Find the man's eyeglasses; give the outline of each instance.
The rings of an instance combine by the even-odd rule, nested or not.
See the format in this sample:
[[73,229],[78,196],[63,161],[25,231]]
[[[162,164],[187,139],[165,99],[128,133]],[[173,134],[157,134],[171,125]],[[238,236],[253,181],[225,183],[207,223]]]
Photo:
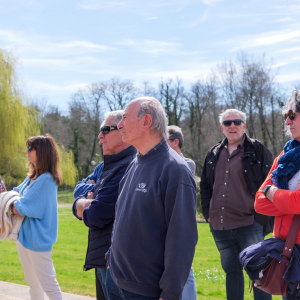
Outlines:
[[105,135],[109,133],[110,131],[114,130],[118,130],[118,127],[116,126],[103,126],[102,128],[101,126],[100,132],[104,134],[102,135]]
[[29,153],[33,150],[35,150],[33,147],[29,146],[27,148],[28,153]]
[[286,121],[288,117],[290,117],[288,118],[292,121],[295,119],[296,113],[291,110],[289,110],[288,113],[285,113],[284,116],[283,115],[285,121]]
[[239,119],[236,119],[232,120],[227,120],[223,121],[223,125],[227,127],[229,127],[232,123],[233,122],[235,126],[238,126],[242,124],[243,122],[243,120]]

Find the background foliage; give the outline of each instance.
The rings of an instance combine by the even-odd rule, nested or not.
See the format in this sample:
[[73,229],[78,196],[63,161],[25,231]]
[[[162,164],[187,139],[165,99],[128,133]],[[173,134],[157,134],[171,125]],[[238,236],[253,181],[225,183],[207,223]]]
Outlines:
[[[16,74],[16,67],[17,59],[10,53],[0,49],[0,139],[0,174],[8,188],[23,181],[26,175],[26,163],[27,161],[25,152],[26,146],[26,140],[31,136],[39,135],[43,130],[43,114],[41,110],[31,104],[29,100],[22,90]],[[65,184],[73,186],[77,180],[77,170],[74,166],[74,160],[72,152],[66,152],[63,145],[59,147],[61,163]]]
[[[77,181],[88,176],[103,159],[102,152],[98,141],[99,128],[104,118],[105,112],[111,110],[124,109],[129,102],[136,97],[145,95],[156,97],[162,104],[165,109],[170,125],[177,125],[182,128],[185,139],[183,150],[184,155],[193,159],[196,164],[196,175],[201,176],[204,160],[208,150],[219,141],[223,139],[218,118],[220,112],[228,108],[236,108],[244,111],[247,115],[247,132],[250,137],[258,139],[266,145],[275,157],[280,153],[288,138],[284,134],[285,129],[281,111],[287,97],[291,93],[291,89],[281,85],[277,82],[275,70],[272,61],[268,59],[266,55],[256,56],[241,52],[234,60],[225,61],[214,67],[208,76],[195,78],[194,82],[188,88],[179,78],[171,79],[162,79],[159,85],[155,88],[145,81],[140,87],[128,79],[122,79],[114,77],[105,81],[95,82],[75,91],[68,103],[68,111],[64,112],[44,99],[33,101],[24,94],[17,79],[15,68],[16,58],[6,51],[0,50],[0,146],[0,173],[8,187],[24,178],[26,157],[23,152],[25,148],[25,141],[29,136],[42,133],[50,133],[60,146],[60,151],[65,185],[74,186]],[[300,81],[291,84],[293,88],[300,88]]]

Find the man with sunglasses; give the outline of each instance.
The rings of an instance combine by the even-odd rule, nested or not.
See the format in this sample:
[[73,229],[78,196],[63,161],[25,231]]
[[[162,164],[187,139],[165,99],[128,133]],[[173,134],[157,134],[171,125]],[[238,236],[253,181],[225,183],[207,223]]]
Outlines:
[[[262,143],[249,137],[245,132],[246,126],[246,113],[234,109],[228,109],[219,115],[220,125],[222,131],[225,136],[224,140],[216,144],[208,153],[203,167],[200,185],[202,211],[206,221],[210,223],[210,228],[221,257],[222,267],[226,274],[226,291],[228,300],[244,300],[244,284],[243,269],[238,256],[241,251],[252,244],[263,240],[265,234],[272,232],[272,221],[270,217],[258,214],[254,210],[255,195],[268,174],[273,162],[271,153]],[[254,300],[267,300],[272,299],[270,295],[254,287]]]
[[108,300],[105,284],[106,278],[106,267],[105,254],[109,249],[111,242],[111,236],[115,215],[115,207],[118,195],[119,183],[123,176],[128,166],[136,155],[136,149],[127,143],[122,141],[122,137],[116,125],[117,125],[122,118],[125,111],[122,110],[106,113],[104,122],[102,123],[99,136],[99,143],[103,148],[104,161],[97,166],[92,174],[78,183],[75,188],[74,195],[73,213],[79,220],[83,220],[84,224],[89,228],[89,233],[88,246],[84,268],[84,270],[95,268],[96,276],[96,282],[97,300],[102,299]]

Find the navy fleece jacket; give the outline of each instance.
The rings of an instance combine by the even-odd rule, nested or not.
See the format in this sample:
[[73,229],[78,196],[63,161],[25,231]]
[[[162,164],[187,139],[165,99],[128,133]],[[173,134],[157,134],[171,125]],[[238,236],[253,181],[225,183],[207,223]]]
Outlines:
[[119,195],[113,232],[113,236],[109,259],[110,273],[115,283],[122,289],[138,294],[151,297],[160,297],[164,300],[178,300],[188,277],[191,267],[198,237],[196,219],[196,188],[195,181],[185,161],[174,150],[170,149],[165,139],[146,155],[137,157],[129,166],[120,184]]

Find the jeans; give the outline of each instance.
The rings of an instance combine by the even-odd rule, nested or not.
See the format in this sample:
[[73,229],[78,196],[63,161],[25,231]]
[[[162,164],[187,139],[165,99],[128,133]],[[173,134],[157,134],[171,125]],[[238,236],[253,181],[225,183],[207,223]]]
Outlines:
[[103,292],[104,295],[106,300],[110,300],[110,299],[107,293],[106,284],[106,270],[107,272],[106,268],[99,268],[95,269],[97,270],[97,277],[101,284]]
[[189,276],[183,290],[182,294],[180,298],[180,300],[195,300],[197,299],[197,295],[195,279],[192,267],[189,274]]
[[100,280],[97,275],[97,268],[95,268],[95,275],[96,291],[96,300],[106,300]]
[[[226,286],[227,300],[244,300],[244,283],[243,268],[239,260],[239,253],[246,248],[254,243],[259,242],[263,240],[263,226],[254,221],[252,225],[240,227],[235,229],[227,230],[214,230],[210,224],[211,231],[220,254],[222,267],[226,275]],[[254,296],[254,300],[268,300],[273,299],[271,295],[260,290],[261,289],[253,288]]]
[[149,297],[140,295],[126,291],[118,287],[114,282],[110,274],[110,270],[108,268],[106,275],[106,286],[108,295],[110,300],[159,300],[159,297]]

